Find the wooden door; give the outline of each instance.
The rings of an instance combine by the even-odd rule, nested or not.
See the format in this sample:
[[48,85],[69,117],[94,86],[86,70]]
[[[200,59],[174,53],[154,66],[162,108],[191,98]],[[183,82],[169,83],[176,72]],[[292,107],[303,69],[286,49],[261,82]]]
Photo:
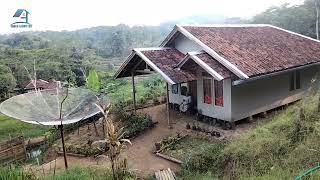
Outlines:
[[192,81],[188,82],[189,90],[190,93],[192,98],[192,102],[193,108],[196,108],[197,106],[197,81],[195,80],[196,81]]

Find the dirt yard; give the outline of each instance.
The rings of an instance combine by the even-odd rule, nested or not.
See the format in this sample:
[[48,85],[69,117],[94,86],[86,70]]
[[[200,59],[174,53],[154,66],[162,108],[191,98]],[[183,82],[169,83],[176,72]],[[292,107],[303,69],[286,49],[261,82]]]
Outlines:
[[[147,175],[152,174],[159,169],[170,168],[176,171],[180,169],[179,165],[158,157],[154,154],[155,148],[154,144],[165,137],[178,133],[196,133],[186,129],[186,122],[190,123],[195,122],[195,117],[184,115],[174,111],[170,112],[172,124],[172,129],[168,128],[166,112],[166,105],[159,105],[157,106],[151,107],[139,110],[139,112],[149,114],[152,118],[154,122],[158,122],[154,128],[140,135],[132,140],[132,145],[127,147],[124,151],[123,155],[127,158],[130,170],[141,175]],[[109,166],[107,157],[102,157],[97,164],[97,160],[91,157],[76,157],[68,156],[68,161],[69,167],[73,167],[77,166],[84,167],[104,167]],[[100,139],[95,135],[94,125],[89,125],[89,134],[87,133],[88,127],[86,126],[81,127],[79,131],[76,131],[67,135],[66,139],[66,143],[71,143],[77,141],[85,143],[88,141],[88,137],[94,140]],[[236,126],[236,130],[223,130],[219,127],[215,128],[222,133],[225,138],[231,138],[244,133],[267,120],[262,121],[256,121],[252,123],[242,123]],[[42,171],[52,173],[55,165],[58,171],[64,169],[64,165],[63,156],[58,157],[56,162],[52,161],[46,164],[41,167]],[[100,129],[101,124],[97,123],[97,129]]]

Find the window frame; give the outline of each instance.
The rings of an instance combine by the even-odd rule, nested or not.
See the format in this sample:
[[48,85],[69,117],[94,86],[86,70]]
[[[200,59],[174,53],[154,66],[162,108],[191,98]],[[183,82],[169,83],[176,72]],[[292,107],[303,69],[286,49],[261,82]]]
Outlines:
[[301,73],[298,69],[296,72],[295,70],[295,89],[301,89]]
[[[171,87],[171,93],[174,94],[178,94],[179,92],[178,84],[172,84]],[[173,90],[176,89],[176,91]],[[174,88],[175,87],[177,88]]]
[[295,90],[295,73],[294,72],[290,72],[289,77],[289,91],[291,91]]
[[[213,84],[212,81],[213,83],[213,78],[204,76],[203,77],[202,81],[203,85],[203,97],[202,99],[204,100],[202,100],[204,104],[210,105],[212,104],[214,105],[213,101],[214,97],[213,98],[214,94],[212,91],[213,90],[212,86]],[[209,87],[209,91],[208,91],[210,94],[210,102],[207,101],[205,94],[206,94],[205,91],[205,81],[206,81],[210,82]]]
[[[180,85],[180,95],[184,96],[188,96],[189,89],[188,84],[189,83],[184,82],[186,83],[182,83],[178,84]],[[186,87],[186,92],[185,93],[187,94],[182,94],[182,87]]]
[[[224,107],[224,84],[223,80],[220,81],[214,80],[214,105],[217,106]],[[217,92],[220,90],[221,92],[221,97],[219,94],[219,97],[216,95],[220,92]],[[217,98],[220,98],[221,98],[221,102],[219,102]],[[217,89],[220,88],[222,89]]]
[[293,91],[296,90],[301,89],[301,72],[298,70],[290,72],[289,77],[289,91]]

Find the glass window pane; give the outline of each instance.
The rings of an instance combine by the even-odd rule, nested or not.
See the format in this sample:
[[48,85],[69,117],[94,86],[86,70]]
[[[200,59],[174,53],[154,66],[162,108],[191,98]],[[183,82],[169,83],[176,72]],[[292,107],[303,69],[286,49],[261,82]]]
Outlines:
[[173,84],[172,87],[172,93],[174,94],[178,94],[178,85],[177,84]]
[[181,83],[180,85],[181,95],[186,96],[187,96],[188,90],[188,84],[186,83]]
[[215,105],[219,106],[223,106],[223,81],[216,81],[215,79],[214,83],[215,101]]
[[211,90],[212,85],[211,83],[211,79],[203,79],[203,102],[207,104],[212,104],[212,98],[211,94],[212,88]]

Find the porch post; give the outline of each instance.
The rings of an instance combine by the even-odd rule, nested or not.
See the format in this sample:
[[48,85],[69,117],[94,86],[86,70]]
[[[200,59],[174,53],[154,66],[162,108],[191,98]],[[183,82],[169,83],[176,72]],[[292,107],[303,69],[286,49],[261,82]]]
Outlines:
[[167,82],[166,84],[166,102],[167,116],[168,128],[171,129],[172,129],[172,128],[170,120],[170,116],[169,103],[169,87],[167,86],[169,86]]
[[136,94],[135,85],[134,74],[134,70],[132,73],[132,85],[133,99],[134,112],[136,115]]

